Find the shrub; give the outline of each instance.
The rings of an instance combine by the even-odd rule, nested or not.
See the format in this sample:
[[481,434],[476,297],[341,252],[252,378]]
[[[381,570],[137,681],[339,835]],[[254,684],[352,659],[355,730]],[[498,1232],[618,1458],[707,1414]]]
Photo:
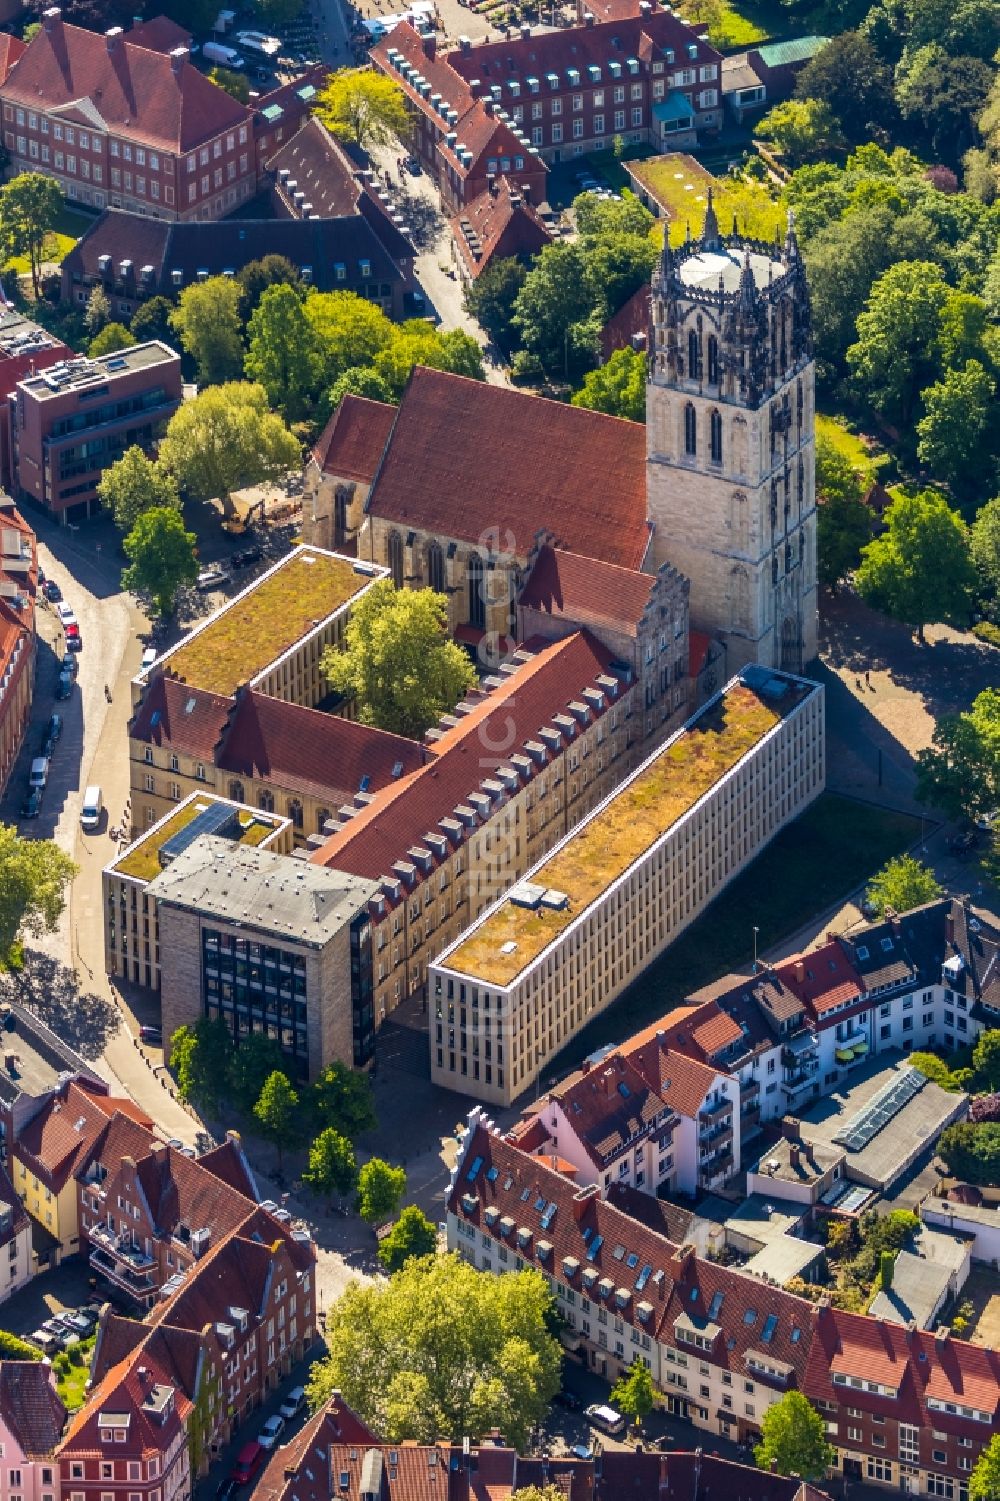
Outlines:
[[977,1124],[989,1122],[1000,1122],[1000,1093],[993,1093],[975,1097],[970,1104],[969,1117],[970,1123]]
[[23,1340],[6,1330],[0,1328],[0,1358],[40,1361],[43,1357],[41,1351],[35,1346]]
[[973,625],[972,632],[975,637],[986,644],[996,647],[1000,647],[1000,626],[984,620]]
[[974,1184],[992,1185],[1000,1181],[1000,1122],[975,1123],[964,1122],[948,1127],[942,1134],[938,1144],[939,1154],[952,1174]]

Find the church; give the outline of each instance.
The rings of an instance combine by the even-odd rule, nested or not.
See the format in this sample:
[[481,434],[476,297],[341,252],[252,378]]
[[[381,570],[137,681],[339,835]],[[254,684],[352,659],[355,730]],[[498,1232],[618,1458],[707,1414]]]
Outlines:
[[490,668],[523,640],[559,637],[583,626],[605,641],[645,682],[646,746],[682,721],[699,700],[749,662],[799,672],[817,653],[814,365],[808,288],[791,215],[783,244],[721,234],[710,196],[701,237],[662,251],[650,288],[646,426],[502,387],[417,367],[397,408],[348,395],[323,431],[306,466],[304,540],[386,565],[399,587],[432,587],[446,595],[451,632]]

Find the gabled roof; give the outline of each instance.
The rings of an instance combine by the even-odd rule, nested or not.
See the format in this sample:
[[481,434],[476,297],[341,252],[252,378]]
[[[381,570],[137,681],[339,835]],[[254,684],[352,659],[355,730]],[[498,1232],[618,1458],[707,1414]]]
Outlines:
[[171,57],[133,43],[128,37],[119,38],[112,50],[105,36],[67,23],[50,12],[4,81],[4,100],[51,110],[86,101],[110,131],[162,149],[184,153],[222,131],[251,121],[251,112],[204,76],[187,58],[180,62],[175,73]]
[[228,1132],[225,1140],[210,1151],[200,1154],[197,1159],[199,1166],[210,1172],[222,1182],[254,1202],[259,1202],[259,1194],[253,1173],[238,1136],[233,1132]]
[[612,628],[632,637],[637,635],[639,623],[649,605],[656,582],[656,575],[619,567],[593,557],[583,557],[546,544],[540,548],[534,565],[518,601],[519,607],[535,609],[556,619],[567,619],[583,625]]
[[[22,1454],[29,1458],[43,1458],[52,1454],[66,1421],[66,1409],[55,1389],[52,1370],[47,1362],[4,1359],[0,1364],[0,1420],[20,1448]],[[5,1461],[17,1459],[20,1455],[10,1454],[4,1456]]]
[[[72,1419],[60,1446],[60,1455],[100,1451],[100,1415],[109,1409],[129,1414],[125,1443],[117,1457],[138,1457],[144,1455],[162,1455],[179,1433],[193,1406],[189,1398],[175,1383],[172,1371],[165,1367],[154,1342],[147,1340],[108,1372],[90,1394],[84,1405]],[[152,1415],[145,1405],[154,1386],[170,1387],[173,1393],[173,1409],[163,1422]]]
[[597,1065],[586,1067],[549,1091],[549,1097],[559,1102],[568,1124],[600,1171],[640,1134],[652,1127],[659,1116],[669,1116],[665,1101],[652,1089],[626,1057],[614,1052]]
[[818,948],[776,966],[776,972],[782,983],[799,998],[818,1019],[835,1008],[860,999],[863,989],[859,974],[846,951],[838,941],[832,939]]
[[[65,1085],[19,1133],[16,1148],[17,1154],[53,1192],[58,1192],[92,1156],[110,1118],[118,1108],[125,1106],[130,1114],[138,1112],[133,1103],[89,1093],[72,1081]],[[142,1123],[147,1129],[152,1127],[152,1120],[142,1116]]]
[[[644,347],[650,324],[650,286],[646,284],[637,289],[632,295],[605,324],[600,335],[602,356],[606,362],[614,352],[623,348],[633,349],[637,347]],[[637,338],[642,335],[642,344],[638,345]]]
[[498,386],[417,366],[407,386],[366,509],[381,520],[478,545],[500,518],[514,554],[527,560],[542,525],[568,550],[637,571],[650,543],[646,511],[646,443],[644,426]]
[[169,17],[162,14],[133,24],[127,35],[128,43],[157,52],[168,54],[174,49],[180,47],[190,48],[193,39],[190,32]]
[[129,726],[130,739],[161,746],[166,745],[208,763],[212,761],[233,701],[224,695],[197,688],[160,672],[149,685]]
[[335,1393],[303,1426],[290,1440],[272,1455],[255,1488],[254,1501],[316,1501],[329,1501],[334,1492],[334,1471],[329,1455],[337,1444],[361,1446],[377,1443],[376,1437],[359,1416]]
[[680,1115],[690,1118],[696,1117],[706,1096],[713,1087],[717,1077],[716,1069],[667,1045],[665,1036],[658,1033],[641,1041],[633,1037],[619,1049],[670,1107]]
[[169,1145],[159,1144],[136,1164],[135,1180],[142,1193],[158,1233],[169,1234],[182,1225],[191,1231],[203,1228],[211,1229],[211,1244],[215,1245],[244,1224],[255,1207],[254,1200],[225,1183],[208,1168]]
[[20,38],[6,33],[0,33],[0,85],[5,81],[12,67],[25,51],[26,45]]
[[552,239],[549,230],[530,201],[526,199],[520,188],[504,176],[492,189],[482,192],[449,220],[454,241],[465,267],[474,280],[494,259],[534,256]]
[[398,410],[390,405],[347,393],[341,400],[313,447],[312,454],[322,472],[369,485],[377,472]]

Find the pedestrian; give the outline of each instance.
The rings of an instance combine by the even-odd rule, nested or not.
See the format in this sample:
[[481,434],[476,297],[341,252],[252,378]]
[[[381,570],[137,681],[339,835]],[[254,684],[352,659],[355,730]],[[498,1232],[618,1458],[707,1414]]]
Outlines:
[[870,670],[866,668],[865,677],[865,682],[867,687],[871,687],[870,678]]

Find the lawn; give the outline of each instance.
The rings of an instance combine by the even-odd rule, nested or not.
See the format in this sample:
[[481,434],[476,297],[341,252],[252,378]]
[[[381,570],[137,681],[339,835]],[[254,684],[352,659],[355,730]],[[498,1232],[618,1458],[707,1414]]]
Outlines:
[[700,988],[728,972],[748,969],[753,955],[753,926],[759,927],[758,948],[763,951],[789,937],[810,920],[859,887],[892,856],[908,848],[919,833],[919,820],[827,793],[774,839],[768,849],[757,858],[609,1010],[593,1020],[549,1066],[552,1078],[560,1077],[593,1051],[609,1043],[617,1043],[656,1020]]
[[[64,206],[59,215],[53,232],[46,243],[44,260],[58,265],[79,239],[94,222],[94,218]],[[30,262],[27,256],[15,256],[8,261],[4,269],[13,270],[20,274],[30,274]]]
[[[159,853],[164,844],[177,834],[203,810],[203,804],[218,801],[208,795],[203,799],[197,799],[179,809],[154,835],[150,834],[114,865],[115,873],[149,882],[161,872]],[[277,822],[268,820],[268,815],[262,814],[249,821],[249,815],[241,815],[242,832],[238,842],[242,845],[257,846],[274,832]]]
[[[531,883],[565,894],[569,901],[556,911],[543,905],[534,910],[507,900],[450,956],[450,967],[497,985],[507,984],[529,963],[735,765],[779,722],[781,715],[749,688],[738,684],[682,734],[534,872]],[[795,702],[789,697],[785,707],[790,711]]]
[[73,1413],[83,1406],[86,1394],[86,1386],[89,1379],[91,1362],[96,1342],[96,1335],[91,1335],[72,1348],[56,1355],[53,1361],[57,1390],[69,1413]]
[[788,214],[781,202],[772,198],[764,184],[715,177],[691,156],[683,153],[671,153],[630,164],[637,186],[650,194],[661,205],[669,226],[670,242],[675,245],[682,243],[689,227],[693,236],[700,235],[707,205],[708,189],[712,189],[720,229],[725,234],[730,233],[735,217],[741,234],[773,242],[776,233],[784,236]]
[[841,420],[827,415],[816,413],[816,438],[822,438],[859,472],[866,487],[875,480],[879,466],[877,461],[878,457],[859,435],[851,432]]

